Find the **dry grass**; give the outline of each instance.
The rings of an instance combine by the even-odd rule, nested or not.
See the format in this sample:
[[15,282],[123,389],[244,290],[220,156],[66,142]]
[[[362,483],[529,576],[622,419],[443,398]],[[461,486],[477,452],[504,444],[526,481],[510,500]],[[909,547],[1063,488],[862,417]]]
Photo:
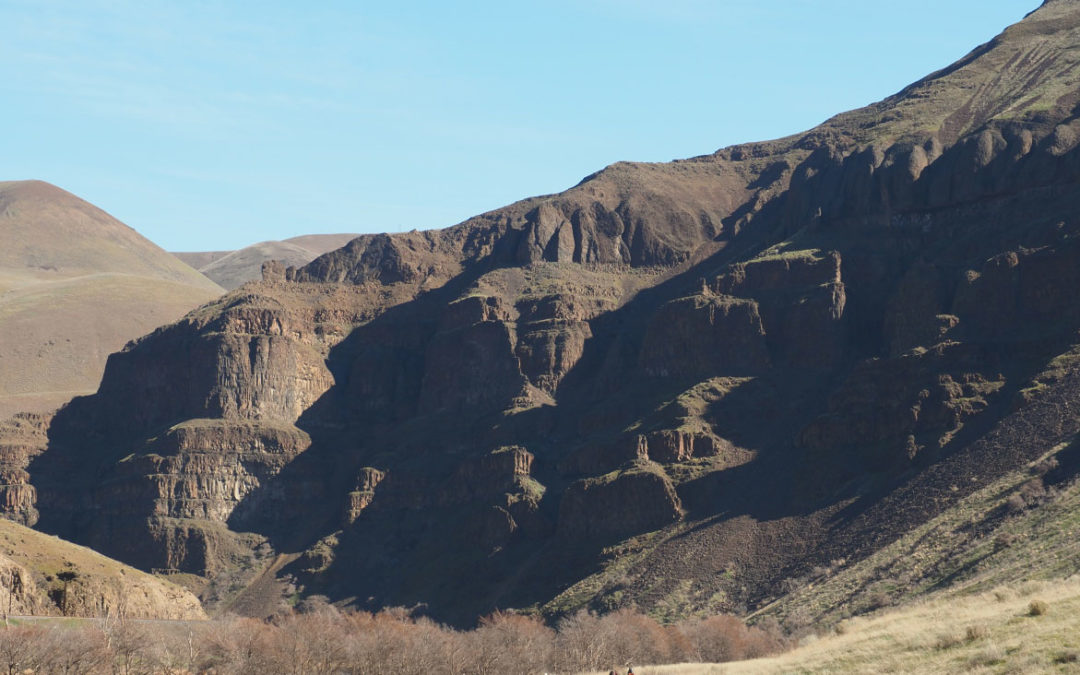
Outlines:
[[[963,598],[943,597],[886,613],[844,621],[842,630],[821,637],[811,636],[798,649],[776,657],[726,664],[687,664],[633,668],[638,675],[810,673],[1015,673],[1072,672],[1080,647],[1080,577],[1062,581],[1029,583]],[[1029,610],[1035,596],[1048,599],[1049,611],[1034,617]]]
[[132,617],[145,617],[187,619],[206,618],[196,598],[171,582],[150,575],[89,549],[31,529],[4,519],[0,519],[0,554],[25,569],[32,575],[40,593],[58,592],[63,586],[62,573],[74,577],[69,583],[67,604],[72,614],[86,616],[98,615],[103,600],[113,612],[122,611]]
[[54,279],[106,272],[128,274],[172,281],[220,293],[221,289],[209,280],[108,214],[79,198],[56,187],[40,181],[0,182],[0,269],[46,273]]
[[42,412],[57,407],[73,395],[96,389],[108,354],[164,323],[174,321],[193,308],[221,294],[221,288],[101,210],[56,187],[38,181],[0,182],[0,419],[19,411]]
[[98,274],[69,279],[59,279],[28,284],[0,295],[0,419],[18,411],[43,411],[57,406],[75,394],[95,390],[100,380],[108,354],[121,349],[125,343],[179,318],[195,307],[214,298],[217,292],[171,281],[119,274]]

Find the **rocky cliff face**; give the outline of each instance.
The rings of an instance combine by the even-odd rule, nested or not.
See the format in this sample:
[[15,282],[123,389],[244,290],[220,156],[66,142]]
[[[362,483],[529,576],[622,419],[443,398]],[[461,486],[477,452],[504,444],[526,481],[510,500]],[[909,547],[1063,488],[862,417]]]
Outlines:
[[[1036,377],[1051,363],[1068,370],[1077,364],[1061,357],[1077,339],[1080,148],[1070,75],[1080,37],[1080,3],[1058,0],[954,65],[873,106],[838,116],[806,134],[668,164],[616,164],[559,195],[527,200],[439,231],[361,237],[299,269],[268,265],[264,278],[113,355],[98,395],[73,402],[50,422],[47,440],[3,445],[6,513],[76,538],[137,564],[221,575],[239,550],[259,542],[295,561],[281,570],[304,590],[370,605],[423,603],[440,618],[464,621],[495,606],[538,606],[553,614],[580,606],[665,606],[691,598],[693,606],[734,610],[766,600],[786,577],[825,558],[863,555],[912,524],[906,514],[878,508],[918,480],[924,503],[944,506],[1060,438],[1072,426],[1047,414],[1029,428],[1030,448],[994,462],[961,462],[1018,409],[1061,393]],[[936,477],[943,461],[970,467],[962,479]]]
[[26,413],[22,413],[0,423],[0,503],[6,517],[22,524],[32,526],[38,519],[36,490],[30,481],[30,475],[26,470],[31,460],[43,452],[48,446],[47,431],[51,416]]

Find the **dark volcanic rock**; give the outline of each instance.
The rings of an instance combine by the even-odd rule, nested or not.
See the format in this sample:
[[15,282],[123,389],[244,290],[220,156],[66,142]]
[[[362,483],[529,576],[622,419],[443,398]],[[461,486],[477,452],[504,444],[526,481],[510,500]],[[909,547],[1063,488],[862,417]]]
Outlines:
[[559,506],[558,533],[568,538],[592,538],[603,542],[661,528],[681,518],[681,503],[671,482],[658,467],[645,467],[574,482],[566,489]]
[[650,375],[663,377],[674,376],[709,376],[721,374],[741,374],[759,371],[767,367],[769,360],[761,318],[756,301],[716,295],[694,295],[668,302],[655,314],[646,333],[640,359],[642,368]]

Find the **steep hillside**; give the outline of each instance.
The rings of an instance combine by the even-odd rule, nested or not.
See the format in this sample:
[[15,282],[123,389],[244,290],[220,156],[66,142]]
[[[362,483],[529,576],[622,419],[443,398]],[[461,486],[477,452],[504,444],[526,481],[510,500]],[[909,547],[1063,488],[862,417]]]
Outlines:
[[343,246],[358,235],[354,234],[317,234],[296,237],[280,241],[270,241],[262,242],[234,251],[206,252],[179,252],[174,255],[224,288],[232,290],[247,282],[260,279],[262,263],[275,259],[287,266],[302,266],[322,254]]
[[54,409],[75,395],[93,392],[100,380],[107,355],[130,341],[219,295],[222,289],[101,210],[60,189],[41,181],[0,182],[0,419],[19,411],[39,412]]
[[73,401],[40,432],[34,452],[12,453],[9,513],[139,566],[174,568],[214,578],[234,573],[237,548],[259,541],[283,564],[278,573],[302,590],[365,606],[422,604],[437,618],[466,623],[494,607],[519,606],[554,616],[586,606],[603,611],[632,603],[661,617],[763,608],[820,565],[866,560],[966,498],[1076,437],[1080,332],[1080,125],[1076,80],[1080,67],[1080,0],[1052,0],[972,54],[877,104],[838,116],[807,133],[668,164],[614,164],[561,194],[525,200],[443,230],[361,236],[299,268],[267,264],[264,281],[238,290],[112,355],[98,394]]
[[6,609],[11,601],[11,613],[17,615],[99,617],[110,615],[114,617],[194,620],[207,618],[198,601],[190,592],[178,586],[107,558],[93,551],[8,521],[0,520],[0,601]]
[[960,598],[946,597],[843,622],[834,633],[807,640],[804,646],[779,656],[733,663],[650,666],[633,665],[637,675],[758,675],[794,673],[834,675],[875,672],[926,673],[1073,673],[1080,658],[1077,612],[1080,607],[1080,586],[1075,579],[1067,581],[1039,582],[1000,587],[978,595]]

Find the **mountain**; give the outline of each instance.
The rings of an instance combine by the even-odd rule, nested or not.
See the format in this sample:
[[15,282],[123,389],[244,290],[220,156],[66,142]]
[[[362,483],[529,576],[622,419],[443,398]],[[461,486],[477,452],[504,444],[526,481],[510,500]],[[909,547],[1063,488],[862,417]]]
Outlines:
[[[954,64],[871,106],[839,115],[803,134],[665,164],[614,163],[561,194],[528,199],[438,231],[361,236],[299,268],[269,263],[263,280],[229,294],[111,355],[100,389],[21,432],[38,439],[0,457],[9,478],[0,495],[9,515],[141,567],[173,568],[242,586],[250,580],[263,597],[296,589],[364,607],[418,605],[439,619],[465,624],[495,607],[522,607],[553,618],[583,607],[604,611],[632,604],[664,619],[707,611],[752,611],[778,604],[818,569],[853,569],[963,501],[1056,449],[1075,447],[1080,422],[1074,403],[1080,394],[1080,89],[1080,0],[1053,0]],[[1056,455],[1066,484],[1080,469],[1076,452]],[[1057,569],[1080,569],[1071,553]]]
[[0,182],[0,419],[20,410],[42,411],[58,407],[74,395],[94,392],[100,380],[107,355],[156,327],[172,321],[198,305],[220,295],[222,289],[100,209],[56,187],[40,181]]
[[288,266],[302,266],[322,254],[342,246],[358,235],[354,234],[316,234],[299,236],[281,241],[270,241],[262,242],[234,251],[202,252],[179,252],[174,255],[224,288],[232,290],[247,282],[260,279],[262,263],[272,260],[278,260]]

